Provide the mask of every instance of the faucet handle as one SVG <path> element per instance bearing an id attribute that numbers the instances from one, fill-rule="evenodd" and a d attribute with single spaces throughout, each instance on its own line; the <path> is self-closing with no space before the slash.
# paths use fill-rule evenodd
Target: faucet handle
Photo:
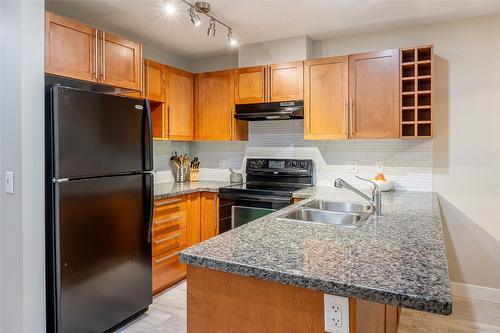
<path id="1" fill-rule="evenodd" d="M 355 177 L 361 180 L 369 182 L 373 185 L 373 193 L 381 192 L 380 191 L 378 184 L 373 181 L 369 179 L 363 178 L 357 175 L 355 175 Z"/>

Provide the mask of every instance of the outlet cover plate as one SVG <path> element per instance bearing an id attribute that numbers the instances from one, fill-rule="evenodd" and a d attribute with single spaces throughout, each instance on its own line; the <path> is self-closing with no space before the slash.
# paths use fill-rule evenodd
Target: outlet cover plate
<path id="1" fill-rule="evenodd" d="M 336 333 L 349 333 L 349 299 L 345 297 L 336 296 L 327 294 L 324 294 L 324 308 L 325 328 L 325 332 Z"/>
<path id="2" fill-rule="evenodd" d="M 358 172 L 358 162 L 356 161 L 347 161 L 345 165 L 345 171 L 346 173 L 357 174 Z"/>

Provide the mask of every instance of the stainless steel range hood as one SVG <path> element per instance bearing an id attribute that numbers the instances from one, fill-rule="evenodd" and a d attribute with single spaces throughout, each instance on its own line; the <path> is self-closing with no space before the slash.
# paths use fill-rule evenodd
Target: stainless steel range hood
<path id="1" fill-rule="evenodd" d="M 301 100 L 298 101 L 277 102 L 236 105 L 234 118 L 249 121 L 278 120 L 299 119 L 303 119 L 304 115 L 304 102 Z"/>

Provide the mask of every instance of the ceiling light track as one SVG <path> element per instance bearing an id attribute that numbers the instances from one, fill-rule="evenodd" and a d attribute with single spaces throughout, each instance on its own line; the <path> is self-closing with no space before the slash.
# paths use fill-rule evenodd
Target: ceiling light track
<path id="1" fill-rule="evenodd" d="M 216 33 L 216 23 L 217 23 L 223 26 L 227 29 L 227 36 L 229 44 L 234 47 L 238 45 L 237 39 L 232 31 L 231 27 L 210 14 L 209 15 L 210 7 L 210 3 L 206 2 L 196 2 L 194 5 L 186 0 L 181 0 L 179 1 L 189 6 L 188 13 L 191 21 L 195 27 L 198 27 L 201 23 L 198 13 L 206 16 L 210 19 L 209 23 L 209 27 L 207 31 L 207 36 L 215 37 Z M 174 11 L 174 5 L 171 0 L 167 0 L 165 6 L 167 13 L 172 14 Z"/>

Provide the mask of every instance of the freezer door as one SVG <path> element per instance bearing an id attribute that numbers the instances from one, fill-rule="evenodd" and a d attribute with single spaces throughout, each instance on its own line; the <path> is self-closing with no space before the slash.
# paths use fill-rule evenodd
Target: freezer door
<path id="1" fill-rule="evenodd" d="M 108 175 L 152 170 L 152 150 L 151 119 L 148 101 L 64 87 L 56 85 L 49 89 L 47 107 L 49 115 L 47 132 L 51 137 L 48 149 L 52 150 L 52 174 L 54 178 L 79 178 L 100 175 Z"/>
<path id="2" fill-rule="evenodd" d="M 103 332 L 144 309 L 152 303 L 152 288 L 151 245 L 149 238 L 151 223 L 153 177 L 149 174 L 142 174 L 78 180 L 55 184 L 55 206 L 56 260 L 57 290 L 55 294 L 57 305 L 57 332 Z"/>

